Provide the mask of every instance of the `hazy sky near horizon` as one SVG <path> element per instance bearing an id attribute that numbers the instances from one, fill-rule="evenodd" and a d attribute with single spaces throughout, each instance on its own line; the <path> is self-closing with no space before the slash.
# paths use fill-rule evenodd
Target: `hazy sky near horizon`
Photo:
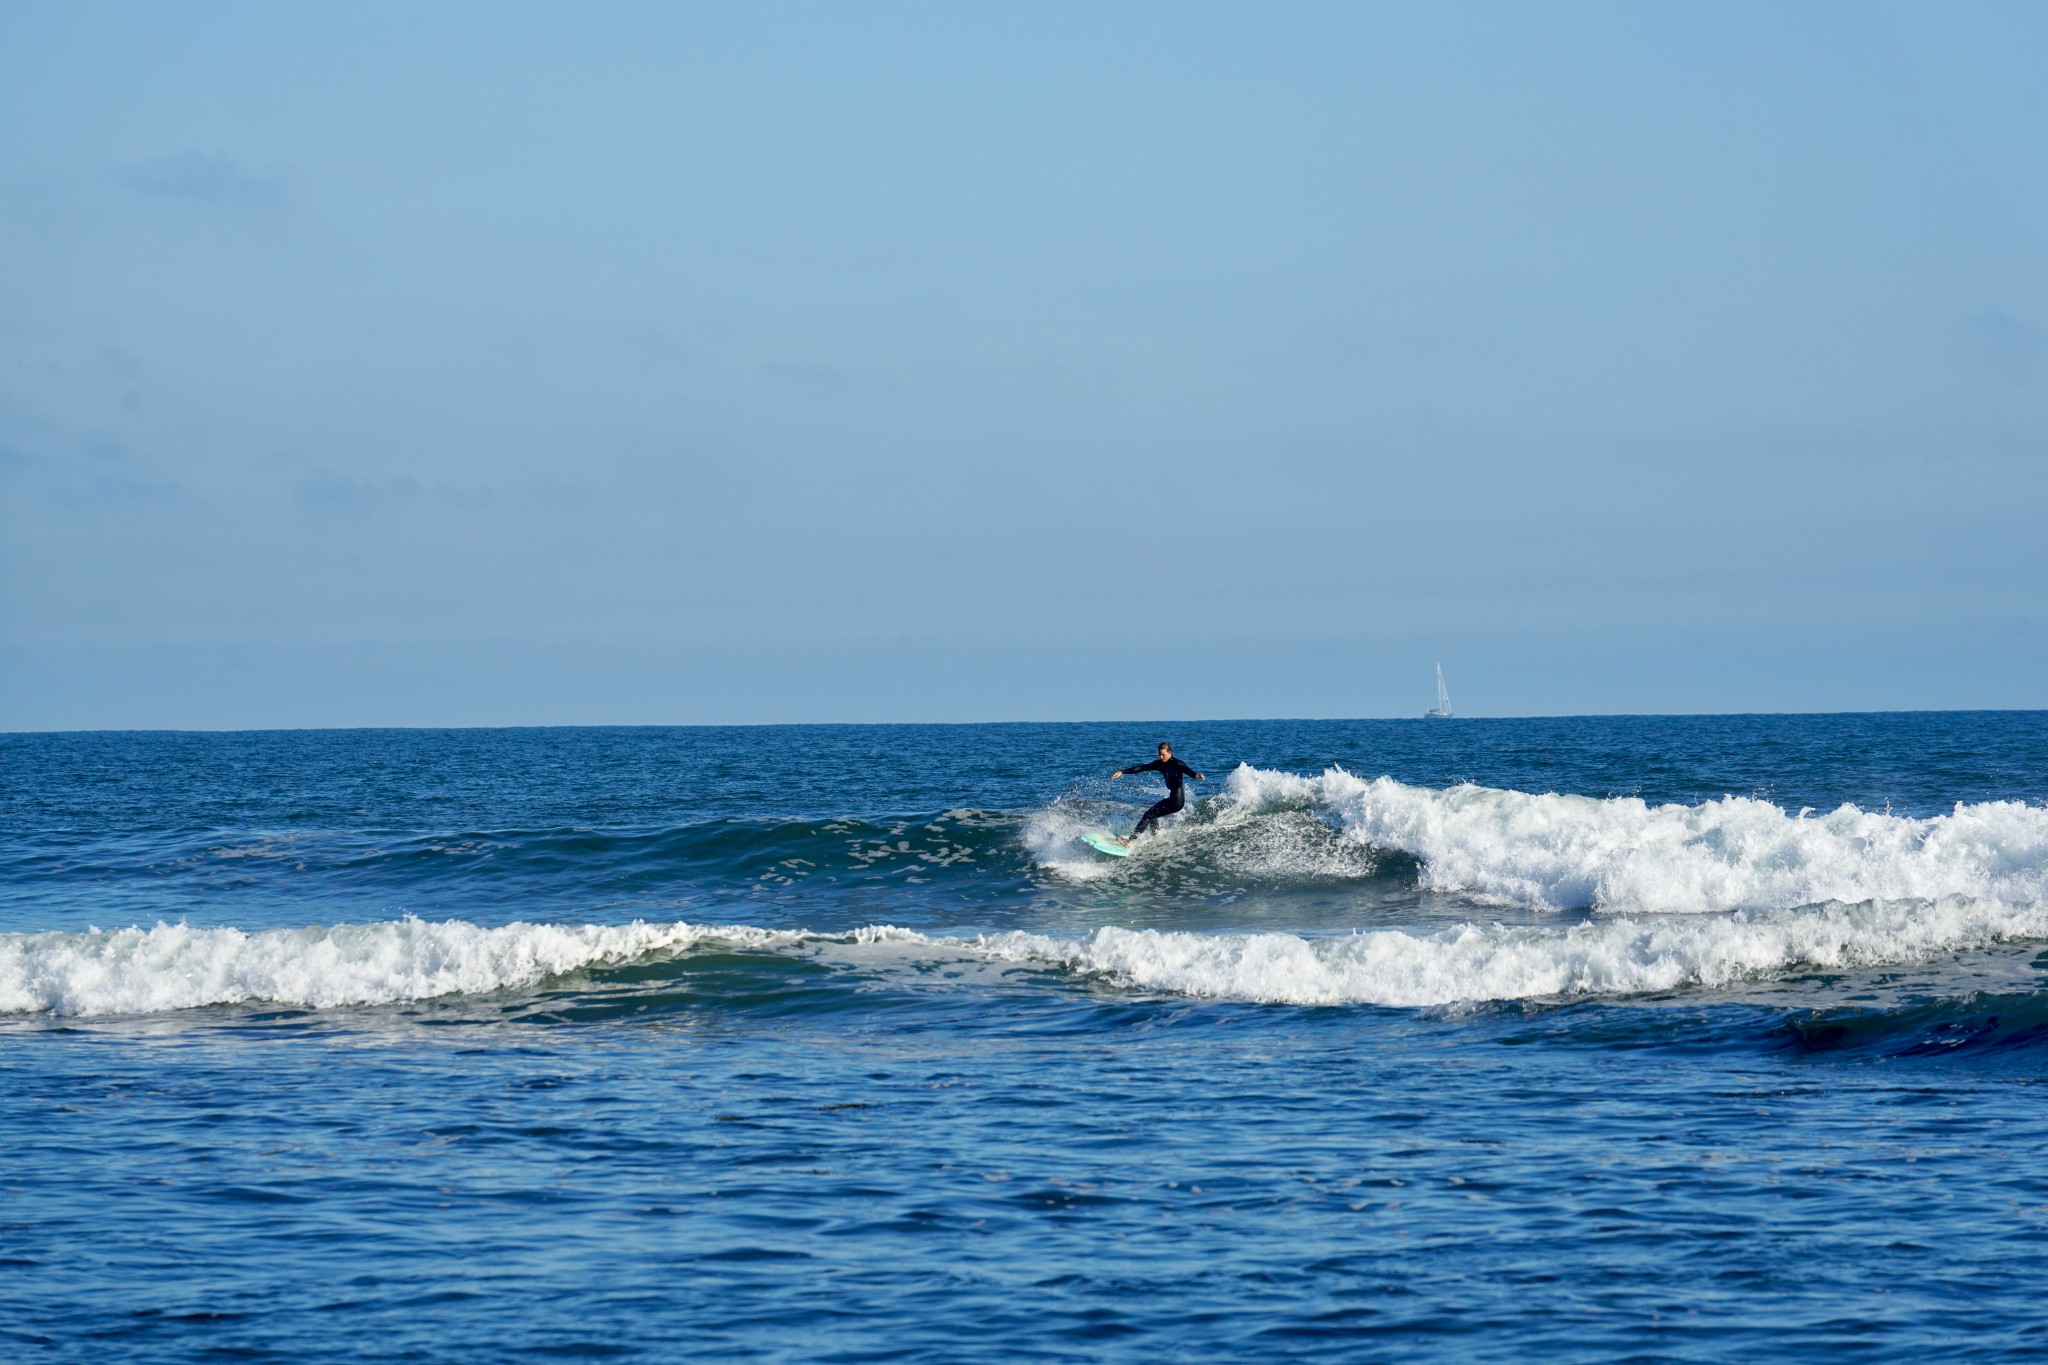
<path id="1" fill-rule="evenodd" d="M 2038 5 L 686 4 L 36 5 L 0 0 L 0 728 L 1081 718 L 1417 714 L 1442 659 L 1460 710 L 1488 713 L 2048 706 L 2048 9 Z"/>

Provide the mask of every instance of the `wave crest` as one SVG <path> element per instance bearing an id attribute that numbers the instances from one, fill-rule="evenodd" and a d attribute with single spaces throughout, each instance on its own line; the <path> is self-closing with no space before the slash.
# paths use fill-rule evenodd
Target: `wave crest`
<path id="1" fill-rule="evenodd" d="M 1720 916 L 1618 917 L 1559 927 L 1466 924 L 1432 934 L 1390 928 L 1325 938 L 1281 933 L 1205 933 L 1108 927 L 1074 939 L 1018 931 L 969 937 L 931 935 L 883 925 L 840 934 L 694 924 L 558 925 L 401 921 L 261 932 L 169 925 L 104 932 L 0 935 L 0 1014 L 91 1016 L 155 1013 L 253 1001 L 315 1008 L 382 1004 L 528 988 L 565 973 L 717 947 L 748 952 L 820 952 L 861 974 L 889 973 L 909 962 L 916 976 L 933 961 L 972 961 L 1067 972 L 1123 988 L 1256 1003 L 1414 1007 L 1571 996 L 1621 997 L 1727 984 L 1792 972 L 1901 965 L 2014 940 L 2048 938 L 2048 908 L 1955 897 L 1936 902 L 1877 901 Z"/>
<path id="2" fill-rule="evenodd" d="M 1218 826 L 1314 808 L 1357 843 L 1415 857 L 1422 886 L 1487 902 L 1528 908 L 1680 913 L 1774 910 L 1822 903 L 1979 897 L 2020 904 L 2048 901 L 2048 810 L 2014 801 L 1957 805 L 1951 814 L 1918 819 L 1842 806 L 1826 814 L 1789 813 L 1761 799 L 1732 797 L 1686 806 L 1627 799 L 1527 793 L 1463 785 L 1443 790 L 1408 786 L 1389 778 L 1363 779 L 1337 768 L 1311 778 L 1242 766 L 1233 773 L 1213 819 Z"/>
<path id="3" fill-rule="evenodd" d="M 802 936 L 777 930 L 635 923 L 621 926 L 517 924 L 489 928 L 462 921 L 429 922 L 412 918 L 355 925 L 254 932 L 164 924 L 107 931 L 0 934 L 0 1014 L 42 1013 L 63 1016 L 145 1014 L 252 1001 L 317 1008 L 390 1003 L 524 987 L 578 968 L 622 962 L 656 951 L 684 949 L 711 938 L 755 948 L 775 948 Z"/>
<path id="4" fill-rule="evenodd" d="M 1282 933 L 1214 935 L 1107 927 L 1077 942 L 1017 933 L 984 940 L 987 951 L 1016 960 L 1052 963 L 1129 987 L 1199 997 L 1277 1004 L 1424 1007 L 1476 1002 L 1585 996 L 1628 996 L 1733 984 L 1801 970 L 1835 970 L 1911 963 L 2006 941 L 2048 935 L 2048 906 L 2019 907 L 1955 898 L 1939 903 L 1879 902 L 1727 916 L 1596 920 L 1561 929 L 1468 924 L 1430 935 L 1390 929 L 1330 938 L 1308 938 Z"/>

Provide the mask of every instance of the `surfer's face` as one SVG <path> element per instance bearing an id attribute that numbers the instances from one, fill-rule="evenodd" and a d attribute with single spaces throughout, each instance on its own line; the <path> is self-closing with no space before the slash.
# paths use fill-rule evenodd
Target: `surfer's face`
<path id="1" fill-rule="evenodd" d="M 1159 744 L 1158 749 L 1159 757 L 1163 759 L 1171 757 L 1172 753 L 1170 745 L 1164 744 Z"/>

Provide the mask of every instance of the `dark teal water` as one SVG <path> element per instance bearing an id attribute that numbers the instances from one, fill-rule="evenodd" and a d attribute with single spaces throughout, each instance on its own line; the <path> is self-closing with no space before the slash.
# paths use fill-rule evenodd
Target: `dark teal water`
<path id="1" fill-rule="evenodd" d="M 0 735 L 0 1352 L 18 1360 L 498 1360 L 534 1357 L 961 1360 L 1974 1358 L 2048 1354 L 2039 1287 L 2048 1268 L 2048 713 L 1135 725 Z M 1165 736 L 1207 777 L 1191 810 L 1121 863 L 1079 845 L 1082 829 L 1126 827 L 1157 789 L 1106 780 Z"/>

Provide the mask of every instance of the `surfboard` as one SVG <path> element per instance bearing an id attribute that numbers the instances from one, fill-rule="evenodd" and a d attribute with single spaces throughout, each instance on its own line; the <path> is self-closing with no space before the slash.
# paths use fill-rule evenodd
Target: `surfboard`
<path id="1" fill-rule="evenodd" d="M 1130 849 L 1126 844 L 1110 834 L 1098 831 L 1089 831 L 1081 836 L 1084 842 L 1102 853 L 1115 857 L 1129 857 Z"/>

